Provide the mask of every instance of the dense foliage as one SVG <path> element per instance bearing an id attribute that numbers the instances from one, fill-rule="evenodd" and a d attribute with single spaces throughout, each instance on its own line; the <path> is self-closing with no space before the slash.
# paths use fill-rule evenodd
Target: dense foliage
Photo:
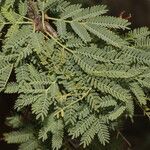
<path id="1" fill-rule="evenodd" d="M 110 140 L 110 132 L 118 128 L 119 120 L 128 117 L 132 118 L 134 115 L 134 102 L 138 104 L 145 112 L 148 116 L 147 100 L 149 99 L 147 92 L 150 87 L 150 31 L 145 27 L 128 32 L 130 23 L 125 19 L 108 16 L 106 14 L 107 10 L 106 6 L 101 5 L 85 8 L 79 4 L 75 4 L 62 0 L 38 0 L 35 2 L 31 0 L 2 0 L 0 10 L 0 27 L 2 43 L 0 54 L 0 91 L 8 94 L 16 93 L 18 96 L 15 103 L 15 112 L 14 116 L 7 118 L 7 124 L 16 129 L 13 132 L 4 134 L 4 139 L 9 143 L 20 143 L 19 150 L 56 149 L 68 149 L 70 143 L 74 147 L 80 144 L 85 148 L 89 146 L 93 140 L 98 140 L 104 147 Z M 119 35 L 120 30 L 127 31 L 125 35 Z"/>

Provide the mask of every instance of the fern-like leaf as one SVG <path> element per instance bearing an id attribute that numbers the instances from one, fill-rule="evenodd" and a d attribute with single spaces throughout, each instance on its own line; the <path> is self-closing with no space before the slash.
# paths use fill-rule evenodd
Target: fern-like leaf
<path id="1" fill-rule="evenodd" d="M 111 112 L 110 116 L 109 114 L 109 119 L 113 121 L 114 120 L 121 116 L 126 109 L 126 107 L 125 106 L 121 106 L 118 108 L 116 108 L 114 112 Z"/>
<path id="2" fill-rule="evenodd" d="M 58 34 L 63 37 L 65 37 L 67 33 L 66 32 L 66 23 L 62 20 L 60 20 L 56 22 L 57 30 Z"/>
<path id="3" fill-rule="evenodd" d="M 84 25 L 77 23 L 79 22 L 73 22 L 72 21 L 71 26 L 73 29 L 79 36 L 84 42 L 88 42 L 91 41 L 90 35 L 89 35 L 87 31 L 83 26 Z"/>
<path id="4" fill-rule="evenodd" d="M 124 89 L 119 85 L 112 81 L 107 79 L 93 79 L 95 78 L 91 79 L 90 84 L 102 92 L 107 93 L 108 93 L 114 97 L 124 102 L 125 102 L 131 99 L 131 95 L 129 94 L 128 90 Z"/>
<path id="5" fill-rule="evenodd" d="M 74 17 L 75 20 L 78 21 L 83 20 L 88 18 L 92 18 L 106 13 L 108 10 L 107 10 L 105 5 L 100 5 L 102 6 L 94 6 L 90 8 L 83 9 L 81 12 L 77 13 Z"/>
<path id="6" fill-rule="evenodd" d="M 96 120 L 95 116 L 93 115 L 90 116 L 86 118 L 82 121 L 79 121 L 74 128 L 69 129 L 69 135 L 72 135 L 72 138 L 76 138 L 83 134 L 86 130 L 87 132 L 87 130 Z"/>
<path id="7" fill-rule="evenodd" d="M 23 16 L 25 16 L 27 13 L 27 2 L 26 1 L 24 2 L 20 1 L 19 4 L 19 14 Z"/>
<path id="8" fill-rule="evenodd" d="M 90 31 L 92 33 L 97 36 L 101 39 L 107 42 L 108 43 L 113 45 L 117 47 L 121 47 L 128 44 L 126 43 L 128 42 L 126 42 L 117 35 L 111 31 L 110 31 L 107 29 L 103 27 L 101 27 L 97 25 L 92 25 L 88 23 L 89 24 L 86 24 L 84 25 L 86 29 Z"/>
<path id="9" fill-rule="evenodd" d="M 32 150 L 35 150 L 39 148 L 39 144 L 37 140 L 35 139 L 31 139 L 28 141 L 23 143 L 19 146 L 19 150 L 30 150 L 28 149 Z"/>
<path id="10" fill-rule="evenodd" d="M 102 16 L 98 16 L 100 17 L 91 18 L 87 19 L 86 22 L 92 25 L 99 25 L 103 27 L 112 28 L 125 29 L 129 29 L 128 26 L 129 25 L 131 24 L 126 20 L 120 18 L 112 17 Z"/>
<path id="11" fill-rule="evenodd" d="M 13 67 L 13 65 L 11 64 L 7 64 L 9 63 L 4 62 L 3 66 L 0 67 L 0 91 L 4 90 L 4 89 L 6 86 L 12 71 Z"/>
<path id="12" fill-rule="evenodd" d="M 146 105 L 147 101 L 146 103 L 147 99 L 144 92 L 141 87 L 140 87 L 138 83 L 132 83 L 130 84 L 131 88 L 131 89 L 134 94 L 138 100 L 138 102 L 142 105 Z"/>
<path id="13" fill-rule="evenodd" d="M 110 138 L 109 131 L 107 125 L 106 125 L 102 122 L 97 123 L 100 125 L 98 125 L 99 127 L 98 131 L 97 136 L 101 144 L 103 144 L 105 147 L 106 143 L 109 143 Z"/>
<path id="14" fill-rule="evenodd" d="M 6 133 L 4 135 L 5 141 L 7 141 L 7 143 L 22 143 L 27 141 L 33 138 L 33 134 L 31 132 L 27 131 L 12 131 L 14 132 Z"/>
<path id="15" fill-rule="evenodd" d="M 64 19 L 70 18 L 71 17 L 75 15 L 79 12 L 82 11 L 81 5 L 79 4 L 75 4 L 77 5 L 71 5 L 65 8 L 64 12 L 61 14 L 61 18 Z"/>

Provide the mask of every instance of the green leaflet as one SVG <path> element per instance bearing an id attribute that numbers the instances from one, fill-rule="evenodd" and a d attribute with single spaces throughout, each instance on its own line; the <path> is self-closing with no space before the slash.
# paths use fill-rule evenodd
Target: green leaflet
<path id="1" fill-rule="evenodd" d="M 144 87 L 150 88 L 150 78 L 146 78 L 146 79 L 141 80 L 143 79 L 137 79 L 138 82 Z"/>
<path id="2" fill-rule="evenodd" d="M 132 118 L 134 114 L 134 102 L 135 101 L 131 100 L 127 102 L 126 105 L 126 109 L 130 117 Z"/>
<path id="3" fill-rule="evenodd" d="M 117 103 L 114 98 L 109 95 L 107 96 L 101 97 L 102 100 L 101 101 L 99 105 L 101 105 L 99 106 L 103 108 L 104 107 L 116 106 L 117 104 Z"/>
<path id="4" fill-rule="evenodd" d="M 44 117 L 47 116 L 49 108 L 49 107 L 52 103 L 50 98 L 48 98 L 46 91 L 44 94 L 40 94 L 36 100 L 37 101 L 33 103 L 32 108 L 32 114 L 33 112 L 36 116 L 36 120 L 37 119 L 41 118 L 41 120 L 44 120 Z"/>
<path id="5" fill-rule="evenodd" d="M 148 50 L 150 47 L 150 37 L 145 37 L 147 38 L 141 38 L 135 41 L 137 42 L 135 43 L 136 45 L 136 47 L 146 49 L 144 50 Z"/>
<path id="6" fill-rule="evenodd" d="M 104 145 L 106 145 L 106 143 L 109 143 L 110 135 L 109 134 L 108 127 L 104 124 L 102 123 L 104 122 L 98 124 L 99 128 L 98 133 L 97 135 L 100 142 Z"/>
<path id="7" fill-rule="evenodd" d="M 64 12 L 61 14 L 61 18 L 64 19 L 65 19 L 69 18 L 73 16 L 77 13 L 81 11 L 82 11 L 81 5 L 79 4 L 75 4 L 77 5 L 71 5 L 65 8 Z"/>
<path id="8" fill-rule="evenodd" d="M 8 39 L 12 37 L 17 33 L 19 29 L 19 25 L 17 24 L 12 24 L 14 25 L 10 25 L 12 26 L 8 29 L 7 36 Z"/>
<path id="9" fill-rule="evenodd" d="M 33 46 L 30 44 L 28 44 L 25 48 L 21 49 L 20 47 L 21 51 L 20 49 L 19 55 L 17 52 L 17 57 L 15 65 L 18 65 L 21 61 L 25 59 L 33 53 Z"/>
<path id="10" fill-rule="evenodd" d="M 84 44 L 80 38 L 77 38 L 73 36 L 69 39 L 68 40 L 66 43 L 66 46 L 70 48 L 78 47 L 76 48 L 78 48 L 83 46 Z"/>
<path id="11" fill-rule="evenodd" d="M 150 53 L 142 50 L 140 49 L 139 49 L 132 47 L 125 47 L 124 49 L 123 47 L 123 52 L 125 56 L 126 57 L 130 57 L 133 62 L 137 62 L 137 63 L 141 64 L 145 63 L 144 64 L 150 65 Z"/>
<path id="12" fill-rule="evenodd" d="M 14 26 L 13 32 L 11 29 L 11 35 L 10 33 L 8 38 L 6 38 L 5 44 L 6 44 L 4 48 L 7 49 L 12 48 L 13 51 L 16 51 L 19 46 L 23 46 L 28 38 L 33 34 L 31 28 L 26 26 L 23 26 L 19 31 L 18 26 Z M 16 28 L 18 29 L 15 29 Z"/>
<path id="13" fill-rule="evenodd" d="M 133 31 L 129 31 L 128 36 L 129 34 L 129 38 L 130 36 L 133 40 L 140 39 L 149 35 L 150 34 L 150 30 L 149 32 L 147 27 L 142 27 L 140 28 L 134 29 Z"/>
<path id="14" fill-rule="evenodd" d="M 98 25 L 103 27 L 112 28 L 129 29 L 128 26 L 129 25 L 131 24 L 126 20 L 122 20 L 124 19 L 108 16 L 98 16 L 100 17 L 91 18 L 87 19 L 86 22 L 92 25 Z"/>
<path id="15" fill-rule="evenodd" d="M 80 57 L 80 55 L 74 55 L 75 60 L 78 64 L 83 70 L 84 71 L 90 75 L 92 75 L 100 77 L 118 78 L 129 78 L 140 75 L 142 73 L 143 73 L 146 68 L 130 69 L 127 65 L 127 68 L 122 68 L 122 66 L 120 65 L 110 65 L 110 67 L 106 65 L 107 66 L 99 65 L 94 65 L 97 63 L 91 59 L 89 63 L 89 61 L 87 61 L 87 57 Z"/>
<path id="16" fill-rule="evenodd" d="M 109 133 L 108 129 L 106 125 L 103 125 L 103 122 L 102 122 L 98 119 L 91 117 L 90 117 L 86 119 L 86 123 L 85 121 L 82 121 L 80 125 L 78 122 L 77 127 L 79 128 L 75 128 L 72 130 L 70 130 L 70 134 L 73 134 L 73 136 L 77 137 L 81 134 L 82 136 L 81 141 L 81 145 L 82 143 L 84 148 L 89 145 L 94 138 L 97 133 L 99 137 L 99 139 L 101 142 L 101 143 L 105 145 L 109 140 Z M 83 127 L 86 126 L 88 126 L 86 127 L 90 129 L 89 130 L 85 130 L 87 129 Z M 83 124 L 84 123 L 86 124 Z"/>
<path id="17" fill-rule="evenodd" d="M 77 124 L 75 127 L 69 130 L 69 135 L 72 135 L 72 138 L 75 138 L 83 134 L 84 134 L 84 133 L 96 120 L 96 118 L 92 115 L 90 115 L 90 116 L 79 122 Z"/>
<path id="18" fill-rule="evenodd" d="M 127 42 L 126 42 L 118 36 L 111 31 L 108 30 L 108 29 L 98 26 L 99 25 L 84 24 L 85 28 L 95 35 L 102 39 L 103 40 L 109 43 L 110 44 L 111 44 L 117 47 L 122 47 L 122 46 L 127 44 Z"/>
<path id="19" fill-rule="evenodd" d="M 43 140 L 41 141 L 45 141 L 48 137 L 48 132 L 51 132 L 54 127 L 55 125 L 56 127 L 56 122 L 53 116 L 51 116 L 53 115 L 49 116 L 45 122 L 43 127 L 40 129 L 38 137 L 40 137 L 38 138 Z"/>
<path id="20" fill-rule="evenodd" d="M 38 140 L 34 139 L 32 139 L 28 141 L 23 143 L 19 146 L 19 150 L 30 150 L 28 149 L 33 150 L 34 150 L 38 149 L 39 145 Z"/>
<path id="21" fill-rule="evenodd" d="M 83 10 L 75 15 L 74 15 L 73 19 L 77 20 L 75 21 L 80 21 L 81 20 L 95 17 L 106 13 L 108 10 L 107 10 L 105 5 L 100 5 L 102 6 L 94 6 L 90 8 L 83 9 Z"/>
<path id="22" fill-rule="evenodd" d="M 54 149 L 58 150 L 62 147 L 63 141 L 63 131 L 57 131 L 57 133 L 53 134 L 52 139 L 52 146 L 53 150 L 56 150 Z"/>
<path id="23" fill-rule="evenodd" d="M 67 125 L 71 123 L 72 125 L 76 125 L 75 124 L 77 120 L 78 115 L 77 114 L 78 109 L 78 105 L 72 105 L 71 107 L 65 110 L 65 116 L 64 114 L 65 124 L 67 124 Z"/>
<path id="24" fill-rule="evenodd" d="M 21 116 L 19 115 L 15 115 L 11 117 L 7 117 L 6 119 L 6 123 L 9 127 L 10 126 L 14 128 L 18 128 L 22 126 L 23 125 L 21 120 Z"/>
<path id="25" fill-rule="evenodd" d="M 52 135 L 53 133 L 52 138 L 52 148 L 55 150 L 55 149 L 58 150 L 62 147 L 63 142 L 64 130 L 63 132 L 64 128 L 63 123 L 61 120 L 57 120 L 59 121 L 56 121 L 56 125 L 55 128 L 52 129 Z"/>
<path id="26" fill-rule="evenodd" d="M 9 143 L 22 143 L 27 141 L 31 139 L 32 139 L 33 135 L 30 131 L 25 131 L 27 130 L 23 131 L 15 131 L 8 133 L 4 134 L 5 140 Z"/>
<path id="27" fill-rule="evenodd" d="M 29 71 L 27 65 L 28 64 L 25 64 L 15 69 L 16 77 L 18 83 L 21 84 L 23 83 L 21 82 L 29 81 L 30 80 L 29 75 Z"/>
<path id="28" fill-rule="evenodd" d="M 90 35 L 89 35 L 87 31 L 82 24 L 80 24 L 77 22 L 73 22 L 72 21 L 71 26 L 73 29 L 84 42 L 87 42 L 91 41 Z"/>
<path id="29" fill-rule="evenodd" d="M 48 0 L 40 1 L 42 0 L 37 0 L 38 4 L 38 8 L 39 7 L 41 11 L 45 11 L 54 3 L 58 1 L 59 0 Z"/>
<path id="30" fill-rule="evenodd" d="M 34 98 L 32 94 L 30 95 L 22 95 L 24 94 L 20 95 L 16 101 L 15 105 L 15 109 L 19 110 L 18 111 L 25 107 L 30 105 L 34 103 L 38 97 L 39 96 L 34 96 Z"/>
<path id="31" fill-rule="evenodd" d="M 114 97 L 124 102 L 125 102 L 131 99 L 131 96 L 127 90 L 122 88 L 121 86 L 110 80 L 103 78 L 105 79 L 101 78 L 103 79 L 97 79 L 93 78 L 91 79 L 89 80 L 91 81 L 88 81 L 93 87 L 105 93 L 108 93 Z"/>
<path id="32" fill-rule="evenodd" d="M 87 102 L 92 110 L 94 110 L 98 112 L 99 112 L 100 104 L 102 101 L 100 100 L 102 100 L 96 92 L 91 92 L 87 97 Z"/>
<path id="33" fill-rule="evenodd" d="M 6 86 L 11 74 L 13 67 L 13 65 L 11 64 L 7 64 L 5 63 L 6 66 L 1 66 L 0 69 L 0 91 L 4 90 L 4 89 Z"/>
<path id="34" fill-rule="evenodd" d="M 56 10 L 62 12 L 66 9 L 66 7 L 70 6 L 71 3 L 67 1 L 61 0 L 59 0 L 57 7 L 56 5 Z M 71 11 L 72 11 L 72 10 L 71 9 Z"/>
<path id="35" fill-rule="evenodd" d="M 147 99 L 144 92 L 140 86 L 139 87 L 138 83 L 132 83 L 130 84 L 131 88 L 131 89 L 133 93 L 137 98 L 138 102 L 142 105 L 146 105 L 147 102 L 146 101 Z"/>
<path id="36" fill-rule="evenodd" d="M 19 87 L 17 83 L 13 82 L 9 82 L 6 87 L 5 90 L 6 93 L 17 93 L 19 91 Z"/>
<path id="37" fill-rule="evenodd" d="M 82 55 L 96 60 L 97 61 L 103 62 L 106 63 L 112 63 L 123 64 L 127 64 L 131 62 L 129 61 L 131 61 L 129 57 L 124 57 L 117 52 L 113 47 L 104 47 L 104 49 L 100 49 L 96 47 L 92 46 L 94 47 L 83 47 L 79 49 L 74 52 L 76 55 L 76 53 L 80 55 L 79 56 L 81 55 L 82 58 Z"/>
<path id="38" fill-rule="evenodd" d="M 20 15 L 25 16 L 27 13 L 27 2 L 26 1 L 24 2 L 20 1 L 19 6 L 19 14 L 22 14 Z"/>
<path id="39" fill-rule="evenodd" d="M 35 33 L 32 35 L 31 43 L 34 48 L 34 50 L 37 54 L 41 53 L 42 50 L 43 52 L 43 44 L 45 43 L 41 42 L 44 40 L 44 35 L 43 34 Z"/>
<path id="40" fill-rule="evenodd" d="M 22 16 L 20 16 L 16 13 L 10 8 L 11 9 L 3 7 L 2 6 L 1 12 L 4 17 L 5 18 L 12 23 L 14 23 L 18 20 L 22 20 Z"/>
<path id="41" fill-rule="evenodd" d="M 60 20 L 56 22 L 57 30 L 60 36 L 62 36 L 62 37 L 66 35 L 66 23 L 62 20 Z"/>
<path id="42" fill-rule="evenodd" d="M 0 17 L 0 32 L 2 30 L 5 24 L 5 20 L 3 16 L 1 14 Z"/>
<path id="43" fill-rule="evenodd" d="M 5 0 L 5 5 L 7 8 L 12 7 L 13 7 L 13 6 L 15 2 L 15 0 L 10 0 L 12 1 L 8 0 Z"/>
<path id="44" fill-rule="evenodd" d="M 125 106 L 121 106 L 121 107 L 115 109 L 115 111 L 110 113 L 109 118 L 109 119 L 113 121 L 114 120 L 122 115 L 126 108 Z"/>
<path id="45" fill-rule="evenodd" d="M 52 134 L 52 149 L 57 149 L 57 150 L 61 148 L 62 144 L 63 136 L 64 132 L 63 134 L 63 125 L 62 120 L 55 120 L 53 116 L 51 115 L 46 121 L 43 128 L 40 130 L 39 134 L 39 138 L 43 140 L 44 142 L 48 137 L 48 132 L 51 132 Z"/>
<path id="46" fill-rule="evenodd" d="M 84 148 L 90 144 L 94 138 L 94 137 L 97 133 L 98 131 L 99 121 L 98 120 L 94 122 L 91 126 L 87 132 L 86 130 L 81 139 L 81 145 L 82 143 Z"/>

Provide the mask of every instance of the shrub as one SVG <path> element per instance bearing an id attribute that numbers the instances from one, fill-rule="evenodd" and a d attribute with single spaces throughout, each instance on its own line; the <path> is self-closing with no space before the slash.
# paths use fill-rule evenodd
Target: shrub
<path id="1" fill-rule="evenodd" d="M 139 28 L 131 31 L 129 26 L 130 24 L 127 20 L 106 15 L 108 9 L 103 5 L 99 5 L 88 8 L 84 8 L 79 4 L 75 4 L 62 0 L 38 0 L 35 2 L 31 0 L 2 0 L 0 10 L 0 26 L 2 42 L 0 57 L 0 91 L 9 94 L 16 93 L 17 97 L 14 108 L 14 116 L 7 118 L 7 123 L 16 129 L 12 132 L 4 134 L 4 139 L 9 143 L 20 143 L 19 150 L 56 149 L 69 149 L 68 142 L 74 146 L 80 145 L 86 149 L 94 140 L 105 146 L 111 140 L 110 131 L 118 129 L 119 122 L 127 117 L 133 118 L 134 114 L 134 102 L 138 104 L 144 111 L 148 115 L 147 101 L 149 98 L 147 90 L 150 88 L 150 52 L 148 51 L 150 47 L 150 32 L 147 27 Z M 12 75 L 13 80 L 9 79 Z M 122 32 L 127 34 L 120 34 Z"/>

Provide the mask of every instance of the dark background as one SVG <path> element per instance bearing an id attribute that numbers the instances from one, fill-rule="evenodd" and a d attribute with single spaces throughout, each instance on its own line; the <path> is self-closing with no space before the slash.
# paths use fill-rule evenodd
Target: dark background
<path id="1" fill-rule="evenodd" d="M 74 2 L 82 2 L 86 4 L 84 5 L 106 4 L 107 4 L 109 9 L 110 9 L 109 14 L 115 16 L 119 16 L 122 11 L 123 11 L 127 12 L 123 15 L 128 16 L 130 13 L 131 15 L 130 21 L 132 22 L 132 28 L 144 26 L 146 26 L 150 27 L 150 0 L 71 0 Z M 125 140 L 123 141 L 123 145 L 126 145 L 119 149 L 122 150 L 150 150 L 150 122 L 147 117 L 144 117 L 142 111 L 137 106 L 136 111 L 136 115 L 134 118 L 134 123 L 130 123 L 132 122 L 130 120 L 126 120 L 121 131 L 124 137 L 130 142 L 131 146 L 129 149 L 129 147 Z M 11 115 L 12 111 L 13 111 L 13 107 L 16 96 L 14 95 L 5 95 L 1 93 L 0 98 L 0 150 L 17 150 L 17 146 L 15 145 L 8 145 L 4 142 L 2 140 L 2 133 L 12 130 L 5 126 L 4 122 L 6 117 Z"/>

